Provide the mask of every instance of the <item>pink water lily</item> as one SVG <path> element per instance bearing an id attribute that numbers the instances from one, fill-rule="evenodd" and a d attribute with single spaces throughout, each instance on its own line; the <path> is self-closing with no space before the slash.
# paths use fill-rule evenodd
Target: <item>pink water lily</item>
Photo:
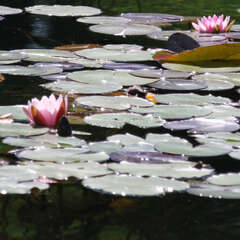
<path id="1" fill-rule="evenodd" d="M 197 19 L 197 25 L 196 23 L 192 23 L 192 25 L 195 29 L 197 31 L 201 33 L 217 33 L 228 32 L 234 23 L 234 21 L 232 21 L 229 25 L 230 17 L 231 16 L 227 16 L 224 20 L 224 15 L 218 16 L 216 16 L 215 14 L 211 17 L 212 16 L 205 17 L 205 16 L 200 19 Z"/>
<path id="2" fill-rule="evenodd" d="M 67 96 L 63 97 L 64 96 L 60 95 L 57 100 L 56 98 L 52 93 L 49 97 L 45 96 L 43 96 L 40 101 L 36 98 L 34 98 L 30 101 L 28 101 L 28 105 L 27 107 L 23 107 L 23 110 L 27 116 L 29 120 L 31 125 L 33 126 L 37 125 L 46 126 L 50 128 L 56 128 L 58 124 L 61 117 L 67 114 L 68 102 Z"/>

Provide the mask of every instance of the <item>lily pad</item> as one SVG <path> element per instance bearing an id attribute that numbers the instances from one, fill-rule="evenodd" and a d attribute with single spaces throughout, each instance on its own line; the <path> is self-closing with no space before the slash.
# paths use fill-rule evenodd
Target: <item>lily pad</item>
<path id="1" fill-rule="evenodd" d="M 148 114 L 152 113 L 154 117 L 160 117 L 164 119 L 184 119 L 193 117 L 197 117 L 209 115 L 212 111 L 209 109 L 197 106 L 187 105 L 153 105 L 155 106 L 145 108 L 139 107 L 135 107 L 131 109 L 131 111 L 137 113 Z"/>
<path id="2" fill-rule="evenodd" d="M 127 23 L 131 20 L 129 20 L 123 17 L 106 16 L 94 16 L 92 17 L 88 17 L 78 18 L 77 21 L 78 22 L 90 24 L 121 24 Z"/>
<path id="3" fill-rule="evenodd" d="M 15 105 L 10 106 L 12 105 L 9 105 L 5 106 L 0 106 L 0 115 L 2 115 L 9 114 L 9 113 L 13 115 L 13 119 L 15 120 L 28 121 L 28 119 L 23 111 L 23 109 L 22 109 L 24 105 L 17 105 L 13 106 Z"/>
<path id="4" fill-rule="evenodd" d="M 204 90 L 208 87 L 208 83 L 207 83 L 203 81 L 199 81 L 186 79 L 180 79 L 174 78 L 176 79 L 163 79 L 148 85 L 151 87 L 159 89 L 173 90 L 178 91 L 189 91 L 200 90 Z M 228 83 L 223 86 L 224 83 L 220 82 L 221 83 L 222 83 L 220 87 L 229 89 L 229 84 L 231 89 L 234 85 Z M 217 87 L 219 88 L 218 84 Z M 216 85 L 213 86 L 216 87 Z"/>
<path id="5" fill-rule="evenodd" d="M 154 104 L 150 102 L 141 98 L 136 97 L 120 96 L 112 96 L 114 97 L 108 96 L 88 96 L 84 97 L 80 97 L 76 99 L 74 103 L 76 106 L 92 108 L 105 108 L 120 110 L 125 110 L 130 108 L 133 106 L 140 107 L 140 106 L 144 107 L 148 107 L 153 105 Z"/>
<path id="6" fill-rule="evenodd" d="M 229 156 L 235 159 L 240 160 L 240 149 L 236 149 L 230 153 L 229 152 Z"/>
<path id="7" fill-rule="evenodd" d="M 113 171 L 108 170 L 105 164 L 99 164 L 95 162 L 74 163 L 62 164 L 57 164 L 46 162 L 40 164 L 35 162 L 31 163 L 30 164 L 25 162 L 26 166 L 35 171 L 39 176 L 43 176 L 48 178 L 52 178 L 60 180 L 66 180 L 70 177 L 75 177 L 79 179 L 84 179 L 89 177 L 93 177 L 101 175 L 101 176 L 107 174 L 111 173 Z"/>
<path id="8" fill-rule="evenodd" d="M 72 93 L 85 94 L 97 94 L 113 92 L 121 89 L 122 87 L 120 84 L 116 83 L 112 83 L 105 81 L 98 81 L 98 83 L 90 84 L 83 83 L 71 81 L 66 81 L 62 80 L 60 81 L 56 81 L 51 83 L 43 84 L 41 86 L 47 89 L 58 92 Z"/>
<path id="9" fill-rule="evenodd" d="M 185 18 L 182 16 L 169 14 L 153 13 L 122 13 L 121 16 L 135 22 L 153 23 L 162 22 L 176 22 L 181 21 Z"/>
<path id="10" fill-rule="evenodd" d="M 170 180 L 162 178 L 144 178 L 132 176 L 120 175 L 109 175 L 105 176 L 96 178 L 91 178 L 83 180 L 83 186 L 97 191 L 101 191 L 105 193 L 124 196 L 156 196 L 163 195 L 166 193 L 176 191 L 181 191 L 186 190 L 189 186 L 187 183 L 175 180 Z"/>
<path id="11" fill-rule="evenodd" d="M 28 67 L 16 65 L 0 65 L 0 73 L 5 74 L 13 75 L 32 76 L 39 76 L 53 74 L 62 72 L 62 70 L 61 68 L 53 67 L 42 67 L 30 66 Z"/>
<path id="12" fill-rule="evenodd" d="M 153 55 L 150 51 L 140 50 L 132 50 L 126 51 L 114 50 L 110 50 L 103 48 L 90 48 L 92 49 L 88 49 L 77 51 L 75 53 L 76 55 L 87 58 L 92 59 L 94 59 L 106 61 L 128 62 L 148 61 L 153 61 L 152 55 Z"/>
<path id="13" fill-rule="evenodd" d="M 166 104 L 185 105 L 197 105 L 202 106 L 210 104 L 224 104 L 231 103 L 231 100 L 227 98 L 221 97 L 216 97 L 212 95 L 203 96 L 201 95 L 191 93 L 187 94 L 182 94 L 178 93 L 180 94 L 169 94 L 155 95 L 154 99 L 158 102 Z"/>
<path id="14" fill-rule="evenodd" d="M 139 151 L 135 152 L 131 151 L 117 151 L 119 152 L 114 152 L 110 154 L 111 161 L 112 160 L 118 162 L 123 162 L 121 161 L 133 163 L 138 163 L 152 164 L 169 163 L 173 162 L 178 163 L 184 163 L 189 166 L 193 166 L 195 163 L 185 161 L 188 159 L 186 156 L 174 155 L 164 154 L 157 151 Z"/>
<path id="15" fill-rule="evenodd" d="M 85 141 L 75 137 L 62 137 L 52 134 L 45 134 L 43 135 L 35 136 L 27 138 L 19 137 L 8 137 L 4 139 L 3 138 L 3 143 L 15 146 L 22 147 L 38 147 L 42 146 L 47 147 L 69 147 L 74 146 L 74 147 L 78 146 L 79 147 L 87 144 L 86 143 Z"/>
<path id="16" fill-rule="evenodd" d="M 135 176 L 145 176 L 154 177 L 158 176 L 159 177 L 166 177 L 178 179 L 184 178 L 187 179 L 196 178 L 200 178 L 205 177 L 213 173 L 213 169 L 204 168 L 198 169 L 191 166 L 191 164 L 184 163 L 178 162 L 180 163 L 156 164 L 151 164 L 143 163 L 139 164 L 137 163 L 121 162 L 120 164 L 118 163 L 112 163 L 108 164 L 108 168 L 118 173 L 122 173 L 129 174 Z"/>
<path id="17" fill-rule="evenodd" d="M 152 32 L 157 31 L 161 31 L 161 28 L 154 26 L 147 25 L 141 24 L 123 23 L 125 24 L 116 24 L 112 23 L 114 24 L 102 24 L 90 26 L 89 29 L 94 32 L 100 33 L 113 35 L 117 36 L 121 36 L 123 37 L 131 35 L 145 35 Z"/>
<path id="18" fill-rule="evenodd" d="M 203 67 L 196 65 L 183 64 L 171 63 L 166 63 L 162 64 L 162 67 L 172 70 L 188 72 L 192 72 L 205 73 L 209 72 L 210 73 L 220 73 L 231 72 L 235 72 L 240 71 L 240 67 Z"/>
<path id="19" fill-rule="evenodd" d="M 107 137 L 108 142 L 109 141 L 113 141 L 117 143 L 119 143 L 126 146 L 127 145 L 131 145 L 139 142 L 143 142 L 146 141 L 142 138 L 128 133 L 124 134 L 117 134 Z"/>
<path id="20" fill-rule="evenodd" d="M 231 186 L 233 187 L 225 186 L 218 186 L 210 184 L 197 184 L 186 190 L 188 193 L 194 195 L 201 197 L 215 198 L 222 199 L 240 199 L 240 186 Z"/>
<path id="21" fill-rule="evenodd" d="M 229 186 L 240 185 L 240 174 L 238 173 L 229 173 L 227 174 L 223 174 L 215 175 L 211 177 L 208 178 L 207 181 L 212 184 L 223 186 Z"/>
<path id="22" fill-rule="evenodd" d="M 107 64 L 103 64 L 103 68 L 107 69 L 118 70 L 129 70 L 146 69 L 154 69 L 157 67 L 153 66 L 152 66 L 144 64 L 128 63 L 105 63 Z"/>
<path id="23" fill-rule="evenodd" d="M 124 86 L 141 85 L 145 85 L 153 82 L 157 80 L 151 79 L 135 77 L 131 75 L 127 72 L 123 71 L 100 70 L 90 71 L 86 70 L 84 71 L 76 71 L 68 74 L 67 77 L 71 79 L 72 80 L 82 83 L 93 84 L 98 84 L 102 82 L 106 84 L 120 84 Z"/>
<path id="24" fill-rule="evenodd" d="M 5 15 L 9 15 L 22 13 L 23 10 L 18 8 L 14 8 L 5 6 L 0 6 L 0 14 L 1 16 Z"/>
<path id="25" fill-rule="evenodd" d="M 99 162 L 107 160 L 109 157 L 107 154 L 102 152 L 98 153 L 88 153 L 89 149 L 85 147 L 81 148 L 66 148 L 62 149 L 58 148 L 55 149 L 51 148 L 41 148 L 33 150 L 24 150 L 18 153 L 17 152 L 17 157 L 21 159 L 26 159 L 40 161 L 54 162 L 64 164 L 75 162 Z"/>
<path id="26" fill-rule="evenodd" d="M 238 124 L 234 122 L 220 119 L 212 119 L 200 118 L 196 118 L 194 119 L 182 120 L 169 122 L 165 124 L 164 125 L 165 128 L 173 130 L 185 130 L 189 129 L 190 132 L 198 133 L 209 132 L 232 132 L 236 131 L 240 128 Z"/>
<path id="27" fill-rule="evenodd" d="M 112 153 L 113 152 L 117 152 L 121 150 L 122 149 L 122 145 L 116 142 L 113 142 L 105 141 L 103 142 L 96 142 L 90 143 L 89 148 L 92 152 L 104 152 L 108 154 Z"/>
<path id="28" fill-rule="evenodd" d="M 1 137 L 12 136 L 29 136 L 47 133 L 49 129 L 47 128 L 34 128 L 29 125 L 30 124 L 14 123 L 0 123 L 0 135 Z"/>
<path id="29" fill-rule="evenodd" d="M 26 11 L 33 14 L 38 14 L 52 16 L 88 16 L 97 15 L 101 13 L 101 9 L 85 6 L 80 6 L 62 5 L 37 5 L 30 7 L 26 7 L 25 10 Z"/>
<path id="30" fill-rule="evenodd" d="M 107 44 L 103 46 L 103 48 L 109 50 L 123 51 L 127 52 L 125 51 L 131 51 L 142 50 L 143 48 L 143 46 L 134 44 Z"/>
<path id="31" fill-rule="evenodd" d="M 163 125 L 165 121 L 159 118 L 153 118 L 153 117 L 149 115 L 143 116 L 139 114 L 129 113 L 104 113 L 102 114 L 94 114 L 90 116 L 84 117 L 84 121 L 88 124 L 101 127 L 112 128 L 122 128 L 125 124 L 129 124 L 142 128 L 155 127 L 159 127 Z"/>

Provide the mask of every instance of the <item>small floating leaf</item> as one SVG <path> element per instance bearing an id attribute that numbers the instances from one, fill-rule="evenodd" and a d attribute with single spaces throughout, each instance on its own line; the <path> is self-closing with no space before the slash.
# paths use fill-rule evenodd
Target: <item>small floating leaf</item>
<path id="1" fill-rule="evenodd" d="M 18 14 L 22 12 L 24 10 L 17 8 L 13 8 L 5 6 L 0 6 L 0 14 L 1 16 L 6 15 Z"/>
<path id="2" fill-rule="evenodd" d="M 91 17 L 87 17 L 79 18 L 78 17 L 77 22 L 92 24 L 122 24 L 127 23 L 131 20 L 129 20 L 123 17 L 106 16 L 95 16 Z"/>
<path id="3" fill-rule="evenodd" d="M 240 174 L 238 173 L 229 173 L 227 174 L 214 175 L 214 176 L 208 178 L 207 181 L 212 184 L 224 186 L 229 186 L 240 185 Z"/>

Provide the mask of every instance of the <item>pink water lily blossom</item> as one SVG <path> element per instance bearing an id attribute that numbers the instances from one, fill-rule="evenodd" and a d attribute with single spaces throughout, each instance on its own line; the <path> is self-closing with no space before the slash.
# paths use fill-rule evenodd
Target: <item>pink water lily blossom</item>
<path id="1" fill-rule="evenodd" d="M 56 128 L 58 124 L 61 117 L 67 114 L 68 102 L 67 96 L 63 97 L 61 94 L 57 99 L 52 93 L 49 97 L 45 96 L 43 96 L 40 101 L 36 98 L 34 98 L 30 101 L 28 101 L 28 105 L 27 107 L 23 107 L 23 111 L 24 111 L 29 120 L 31 125 L 33 126 L 37 125 L 46 126 L 50 128 Z"/>
<path id="2" fill-rule="evenodd" d="M 230 16 L 227 16 L 224 20 L 224 15 L 216 16 L 215 14 L 211 17 L 212 16 L 205 17 L 205 16 L 200 19 L 197 19 L 197 25 L 196 23 L 192 23 L 192 25 L 195 29 L 197 31 L 201 33 L 217 33 L 228 32 L 234 23 L 234 21 L 233 20 L 230 24 L 229 22 L 230 20 Z"/>

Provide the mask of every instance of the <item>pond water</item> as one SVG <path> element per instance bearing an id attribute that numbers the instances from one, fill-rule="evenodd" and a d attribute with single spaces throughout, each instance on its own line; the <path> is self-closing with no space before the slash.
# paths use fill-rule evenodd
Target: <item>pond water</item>
<path id="1" fill-rule="evenodd" d="M 72 177 L 67 181 L 57 184 L 52 184 L 50 188 L 42 191 L 34 190 L 29 194 L 0 194 L 0 239 L 19 240 L 50 240 L 77 240 L 81 239 L 96 240 L 108 239 L 115 240 L 144 240 L 161 239 L 165 240 L 192 239 L 232 240 L 240 238 L 240 231 L 239 227 L 240 215 L 238 211 L 239 199 L 224 199 L 212 198 L 210 193 L 207 198 L 191 195 L 184 192 L 176 192 L 155 197 L 142 197 L 120 196 L 112 194 L 106 194 L 83 187 L 80 180 Z M 75 17 L 57 17 L 25 13 L 6 16 L 6 20 L 0 21 L 0 42 L 1 50 L 8 50 L 36 48 L 40 49 L 45 48 L 49 49 L 66 44 L 135 44 L 144 46 L 148 48 L 166 48 L 166 42 L 152 39 L 142 36 L 115 36 L 89 31 L 89 25 L 77 22 Z M 41 4 L 60 4 L 85 5 L 101 9 L 106 16 L 118 16 L 122 13 L 133 12 L 145 12 L 175 14 L 185 16 L 199 16 L 217 14 L 229 15 L 239 23 L 240 14 L 235 10 L 240 7 L 239 1 L 207 0 L 192 1 L 188 0 L 150 0 L 146 1 L 138 0 L 98 0 L 58 1 L 51 0 L 45 1 L 1 0 L 0 5 L 23 9 L 26 7 Z M 29 99 L 51 94 L 50 90 L 41 87 L 38 85 L 50 82 L 39 77 L 5 75 L 5 80 L 0 83 L 0 106 L 26 104 Z M 90 125 L 72 124 L 72 130 L 90 132 L 90 136 L 81 134 L 80 138 L 89 142 L 96 141 L 105 141 L 107 137 L 117 134 L 124 134 L 129 133 L 143 138 L 150 133 L 158 134 L 169 133 L 176 137 L 182 137 L 196 145 L 196 141 L 185 131 L 172 131 L 164 127 L 140 128 L 129 124 L 121 129 L 113 128 L 95 127 Z M 192 161 L 197 162 L 202 161 L 206 164 L 210 164 L 217 173 L 240 172 L 240 160 L 235 160 L 227 155 L 220 156 L 202 157 L 198 156 Z M 230 99 L 235 103 L 239 98 L 236 88 L 212 93 L 213 95 Z M 2 166 L 7 162 L 13 165 L 16 163 L 16 156 L 2 151 L 1 158 Z M 189 30 L 190 24 L 175 23 L 171 26 L 164 27 L 166 30 L 173 29 Z M 160 90 L 156 93 L 172 93 L 175 91 Z M 2 145 L 7 151 L 16 148 Z M 160 66 L 156 63 L 150 63 L 154 66 Z M 22 65 L 29 65 L 25 61 Z M 195 179 L 189 181 L 194 184 Z"/>

